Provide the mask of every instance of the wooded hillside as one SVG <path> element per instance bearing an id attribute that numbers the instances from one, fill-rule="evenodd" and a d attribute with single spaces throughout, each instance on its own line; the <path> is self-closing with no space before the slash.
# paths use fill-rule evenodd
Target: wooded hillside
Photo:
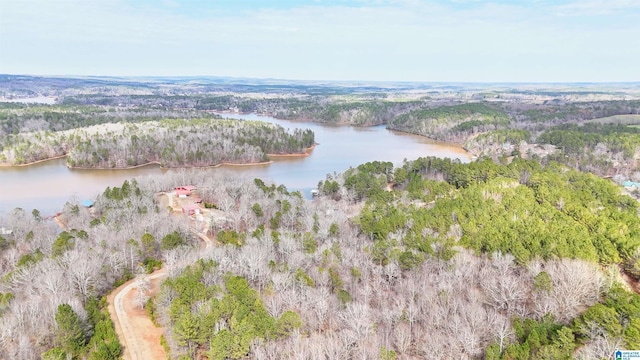
<path id="1" fill-rule="evenodd" d="M 262 122 L 221 119 L 166 119 L 159 121 L 148 121 L 135 124 L 104 124 L 78 129 L 55 132 L 44 131 L 21 133 L 4 137 L 0 161 L 10 164 L 22 164 L 64 155 L 68 155 L 67 162 L 71 167 L 90 168 L 123 168 L 151 163 L 158 163 L 165 167 L 197 167 L 217 165 L 227 162 L 240 163 L 255 163 L 269 161 L 268 154 L 304 154 L 306 149 L 314 144 L 314 135 L 312 131 L 295 129 L 290 133 L 280 126 Z"/>
<path id="2" fill-rule="evenodd" d="M 608 356 L 614 348 L 640 346 L 640 297 L 625 290 L 626 284 L 619 276 L 619 265 L 637 279 L 639 265 L 638 204 L 606 180 L 553 165 L 542 167 L 534 162 L 515 161 L 506 166 L 487 161 L 464 164 L 431 158 L 410 161 L 395 169 L 391 163 L 371 162 L 320 183 L 321 196 L 313 201 L 304 200 L 300 194 L 256 179 L 252 181 L 215 177 L 197 170 L 128 182 L 99 196 L 93 211 L 69 203 L 62 218 L 68 230 L 61 232 L 37 214 L 17 210 L 1 221 L 14 232 L 2 240 L 1 260 L 3 304 L 1 348 L 3 358 L 34 358 L 55 345 L 58 352 L 88 354 L 92 327 L 87 308 L 90 299 L 102 296 L 120 280 L 158 265 L 160 260 L 170 277 L 150 304 L 155 319 L 166 328 L 166 342 L 174 358 L 262 358 L 271 359 L 316 357 L 417 358 L 596 358 Z M 190 221 L 185 215 L 173 216 L 157 204 L 154 194 L 186 182 L 198 185 L 203 202 L 216 207 L 224 222 L 211 222 L 210 232 L 219 244 L 203 249 L 188 229 Z M 56 324 L 61 303 L 70 305 L 78 320 L 66 309 L 68 324 L 79 322 L 83 331 L 74 346 L 58 341 L 60 328 Z"/>

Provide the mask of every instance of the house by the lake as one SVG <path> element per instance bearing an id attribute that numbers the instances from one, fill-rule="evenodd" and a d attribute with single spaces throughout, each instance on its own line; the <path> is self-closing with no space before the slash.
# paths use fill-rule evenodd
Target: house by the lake
<path id="1" fill-rule="evenodd" d="M 187 215 L 189 216 L 194 215 L 199 215 L 201 211 L 201 208 L 196 204 L 190 204 L 182 207 L 182 212 Z"/>
<path id="2" fill-rule="evenodd" d="M 181 186 L 175 187 L 176 197 L 184 197 L 191 196 L 193 191 L 196 190 L 196 187 L 192 185 L 188 185 L 184 186 Z"/>

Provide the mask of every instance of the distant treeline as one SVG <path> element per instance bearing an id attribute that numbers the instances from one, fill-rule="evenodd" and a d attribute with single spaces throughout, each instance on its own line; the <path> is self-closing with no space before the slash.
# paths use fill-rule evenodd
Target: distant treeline
<path id="1" fill-rule="evenodd" d="M 503 112 L 486 104 L 478 103 L 470 103 L 461 105 L 449 106 L 443 106 L 431 109 L 426 109 L 414 110 L 394 118 L 387 126 L 388 128 L 417 134 L 441 140 L 453 140 L 461 136 L 467 136 L 471 134 L 495 129 L 501 125 L 507 125 L 510 121 L 509 117 Z"/>
<path id="2" fill-rule="evenodd" d="M 0 103 L 0 141 L 6 135 L 37 131 L 60 131 L 107 123 L 125 122 L 130 123 L 173 118 L 188 118 L 203 117 L 193 111 L 181 110 L 175 111 L 166 109 L 149 107 L 119 108 L 103 106 L 71 105 L 53 105 L 10 103 Z M 217 117 L 212 114 L 206 117 Z"/>
<path id="3" fill-rule="evenodd" d="M 475 155 L 485 155 L 494 157 L 518 155 L 528 158 L 548 157 L 575 167 L 605 175 L 629 174 L 636 170 L 634 158 L 638 150 L 636 135 L 632 126 L 598 125 L 583 125 L 605 116 L 636 114 L 640 111 L 640 101 L 629 100 L 574 102 L 558 99 L 542 103 L 510 101 L 483 101 L 458 97 L 428 97 L 405 99 L 364 93 L 341 95 L 300 93 L 287 96 L 254 96 L 205 94 L 171 95 L 123 95 L 91 94 L 67 96 L 62 99 L 62 105 L 41 106 L 6 104 L 0 106 L 0 147 L 9 147 L 17 141 L 8 139 L 7 135 L 38 130 L 55 131 L 111 122 L 138 122 L 174 118 L 216 117 L 212 111 L 225 111 L 267 114 L 284 119 L 362 126 L 385 124 L 390 129 L 414 133 L 438 140 L 462 143 Z M 70 150 L 67 144 L 53 144 L 57 149 L 46 152 L 25 148 L 15 157 L 5 155 L 5 159 L 18 158 L 44 158 Z M 134 158 L 128 157 L 126 163 L 139 163 Z M 194 153 L 189 157 L 203 159 L 199 153 Z M 633 124 L 633 119 L 624 122 Z"/>
<path id="4" fill-rule="evenodd" d="M 12 164 L 22 164 L 68 154 L 67 162 L 72 167 L 95 168 L 125 168 L 155 162 L 167 167 L 211 166 L 227 162 L 242 163 L 254 163 L 268 161 L 268 154 L 303 154 L 307 148 L 315 144 L 313 131 L 296 129 L 291 133 L 280 126 L 267 123 L 236 120 L 208 119 L 194 119 L 188 120 L 167 119 L 159 121 L 150 121 L 134 124 L 110 124 L 61 132 L 37 132 L 5 136 L 0 161 Z"/>
<path id="5" fill-rule="evenodd" d="M 506 117 L 518 123 L 528 123 L 537 124 L 580 121 L 621 114 L 637 114 L 640 110 L 640 101 L 632 100 L 619 100 L 582 102 L 546 101 L 542 104 L 504 101 L 482 102 L 475 98 L 470 100 L 462 97 L 424 97 L 408 101 L 403 99 L 395 100 L 389 98 L 388 93 L 354 93 L 350 95 L 343 95 L 295 93 L 289 96 L 265 97 L 249 97 L 241 95 L 206 95 L 202 94 L 180 95 L 109 95 L 99 94 L 67 96 L 61 101 L 65 105 L 80 105 L 118 106 L 219 111 L 233 110 L 248 113 L 265 113 L 279 118 L 359 125 L 368 125 L 386 123 L 396 119 L 395 123 L 402 124 L 429 119 L 441 119 L 449 115 L 478 114 L 502 120 Z M 471 104 L 470 108 L 451 109 L 445 108 L 431 112 L 429 110 L 443 106 L 447 107 L 462 104 Z M 480 103 L 484 107 L 473 107 Z"/>

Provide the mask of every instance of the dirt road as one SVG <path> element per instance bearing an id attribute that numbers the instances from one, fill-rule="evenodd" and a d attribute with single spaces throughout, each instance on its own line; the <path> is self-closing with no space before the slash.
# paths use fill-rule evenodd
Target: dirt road
<path id="1" fill-rule="evenodd" d="M 155 326 L 148 317 L 145 310 L 137 307 L 133 304 L 135 284 L 135 279 L 124 284 L 111 293 L 107 298 L 110 316 L 115 326 L 118 337 L 123 346 L 122 359 L 128 360 L 166 359 L 166 355 L 164 350 L 160 344 L 159 339 L 163 331 L 162 329 Z M 161 269 L 151 274 L 146 275 L 151 285 L 151 295 L 155 294 L 158 290 L 161 279 L 167 275 L 165 269 Z"/>
<path id="2" fill-rule="evenodd" d="M 134 279 L 114 290 L 107 298 L 109 311 L 111 318 L 114 323 L 117 335 L 124 348 L 122 358 L 126 360 L 166 359 L 166 354 L 159 340 L 164 330 L 155 326 L 148 317 L 145 310 L 134 305 L 134 299 L 136 292 L 136 280 Z M 199 225 L 190 230 L 203 241 L 205 249 L 213 246 L 213 241 L 207 237 L 206 232 L 210 226 L 210 217 L 207 209 L 202 209 L 203 214 L 206 215 L 202 221 L 194 221 Z M 146 276 L 150 283 L 151 287 L 149 295 L 153 297 L 158 291 L 161 280 L 168 275 L 164 268 Z M 172 208 L 174 212 L 179 212 L 174 201 L 175 192 L 158 196 L 161 204 Z"/>

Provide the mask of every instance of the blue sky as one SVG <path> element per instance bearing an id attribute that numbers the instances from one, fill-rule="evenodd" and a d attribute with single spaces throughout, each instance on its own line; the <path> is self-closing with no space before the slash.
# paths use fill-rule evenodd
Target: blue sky
<path id="1" fill-rule="evenodd" d="M 500 82 L 529 82 L 640 81 L 640 0 L 493 0 L 285 0 L 281 1 L 217 0 L 202 1 L 194 0 L 2 0 L 0 4 L 0 73 L 56 75 L 114 75 L 118 76 L 201 75 L 317 80 Z"/>

